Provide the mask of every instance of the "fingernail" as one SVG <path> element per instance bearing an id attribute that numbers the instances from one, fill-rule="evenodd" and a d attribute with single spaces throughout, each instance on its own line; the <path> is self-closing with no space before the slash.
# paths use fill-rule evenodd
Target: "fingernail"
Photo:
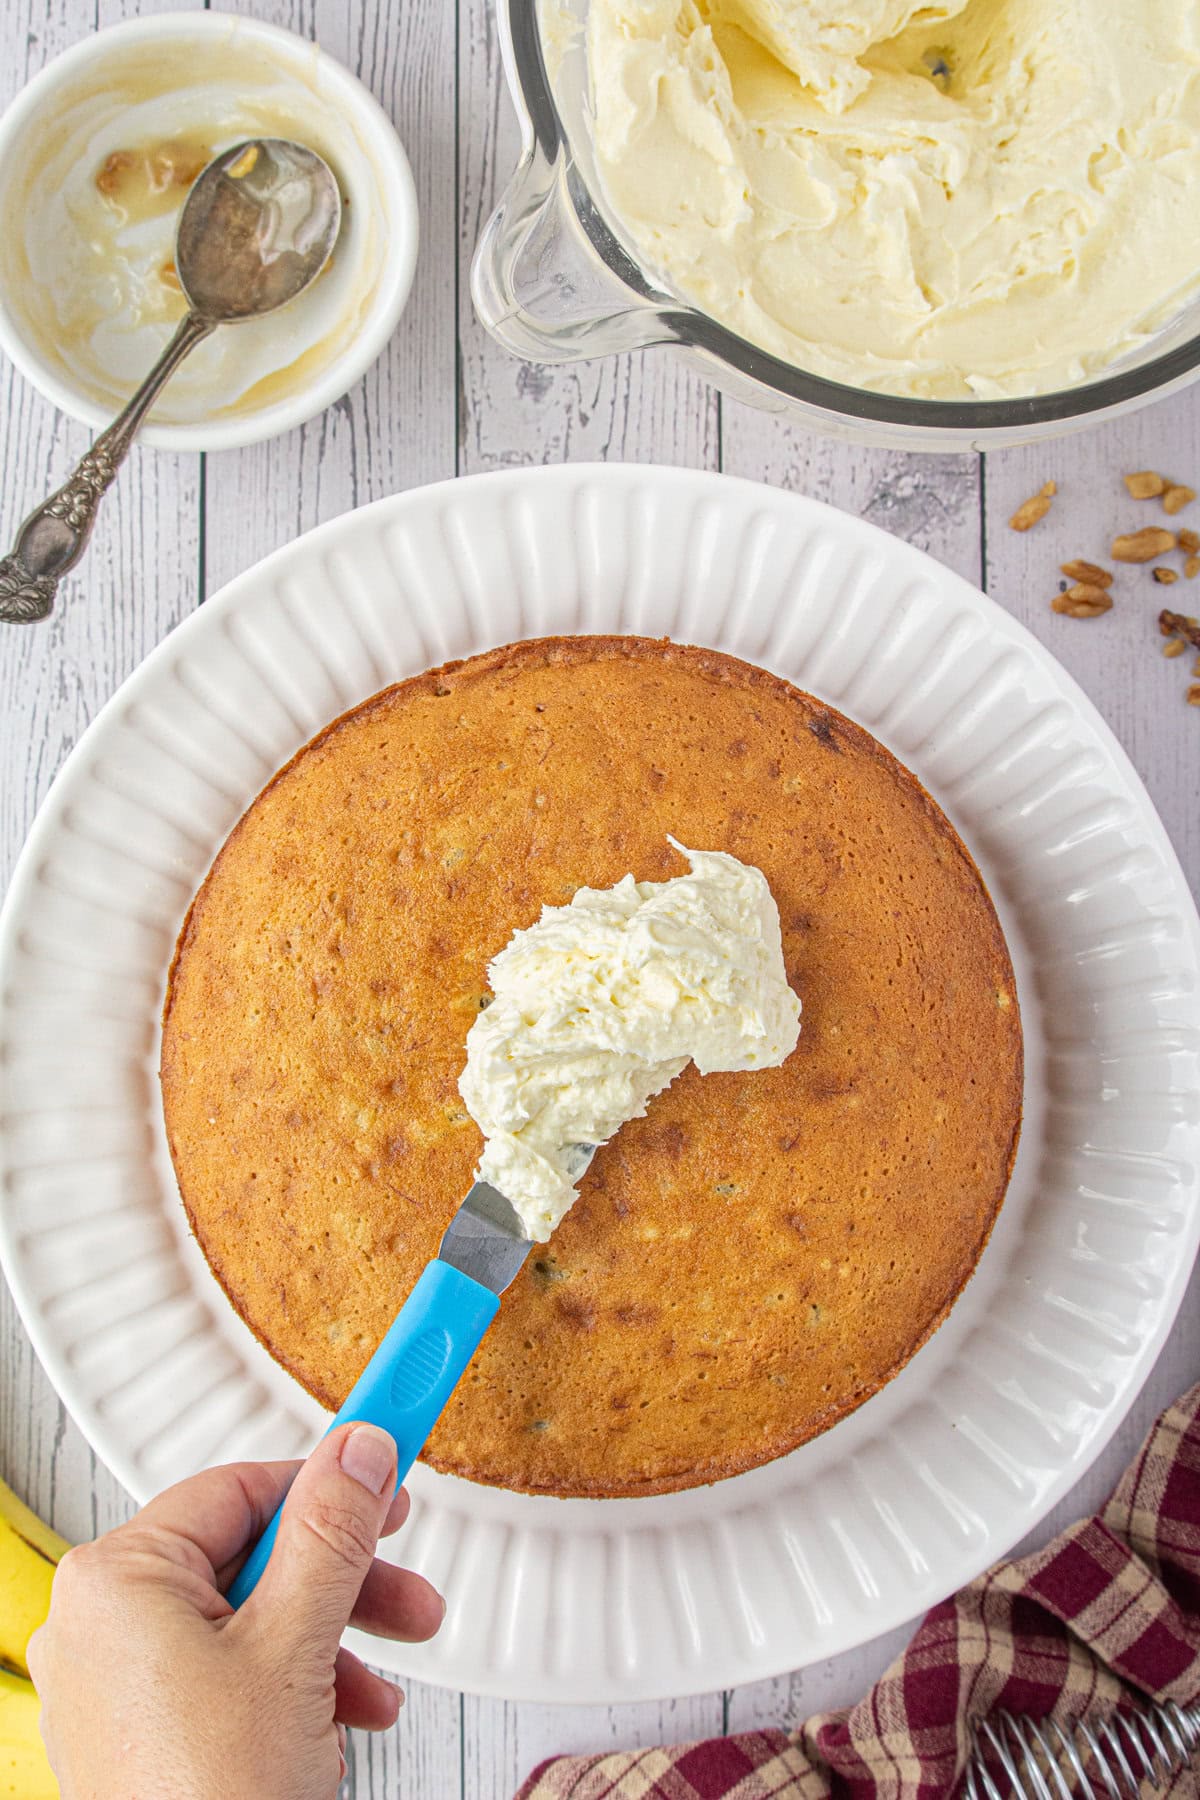
<path id="1" fill-rule="evenodd" d="M 394 1475 L 396 1463 L 396 1449 L 392 1438 L 385 1432 L 371 1425 L 357 1425 L 343 1441 L 340 1454 L 340 1465 L 344 1472 L 374 1494 L 381 1495 Z"/>

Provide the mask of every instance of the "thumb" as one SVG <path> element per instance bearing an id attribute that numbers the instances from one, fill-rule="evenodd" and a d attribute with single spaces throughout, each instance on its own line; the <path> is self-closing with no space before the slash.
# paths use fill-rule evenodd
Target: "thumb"
<path id="1" fill-rule="evenodd" d="M 284 1506 L 277 1538 L 264 1574 L 246 1606 L 294 1646 L 334 1655 L 374 1555 L 378 1539 L 395 1491 L 397 1455 L 393 1438 L 372 1424 L 351 1424 L 336 1429 L 321 1441 L 295 1479 Z"/>

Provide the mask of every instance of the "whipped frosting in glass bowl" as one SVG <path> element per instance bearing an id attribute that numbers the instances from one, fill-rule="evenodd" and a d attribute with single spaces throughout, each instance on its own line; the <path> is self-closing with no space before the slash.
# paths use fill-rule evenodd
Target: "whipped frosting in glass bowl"
<path id="1" fill-rule="evenodd" d="M 177 371 L 150 415 L 141 439 L 162 448 L 216 449 L 257 441 L 310 419 L 346 391 L 374 360 L 397 325 L 411 286 L 417 250 L 417 202 L 407 159 L 389 119 L 359 81 L 311 42 L 255 20 L 215 12 L 188 12 L 133 20 L 90 37 L 51 63 L 25 88 L 0 122 L 0 343 L 24 374 L 61 409 L 97 427 L 108 422 L 148 371 L 186 309 L 172 263 L 177 219 L 192 180 L 212 157 L 247 137 L 278 136 L 305 142 L 326 159 L 342 187 L 343 224 L 333 256 L 313 287 L 275 315 L 219 328 Z"/>
<path id="2" fill-rule="evenodd" d="M 532 360 L 563 361 L 660 344 L 674 347 L 720 388 L 836 435 L 909 449 L 958 450 L 1049 437 L 1164 396 L 1200 374 L 1200 251 L 1185 218 L 1194 207 L 1200 139 L 1200 16 L 1183 0 L 1053 0 L 1039 8 L 1029 0 L 869 0 L 861 8 L 794 0 L 498 0 L 505 67 L 523 129 L 522 161 L 477 247 L 471 288 L 483 322 L 506 347 Z M 1050 291 L 1054 342 L 1041 342 L 1040 289 Z M 1106 317 L 1091 311 L 1100 293 L 1115 301 Z M 1056 269 L 1066 300 L 1052 312 Z M 791 254 L 806 233 L 812 255 Z"/>
<path id="3" fill-rule="evenodd" d="M 815 374 L 909 397 L 1019 398 L 1079 385 L 1143 346 L 1200 294 L 1200 10 L 1189 0 L 829 0 L 591 0 L 586 28 L 594 143 L 603 192 L 643 257 L 672 286 L 743 337 Z"/>

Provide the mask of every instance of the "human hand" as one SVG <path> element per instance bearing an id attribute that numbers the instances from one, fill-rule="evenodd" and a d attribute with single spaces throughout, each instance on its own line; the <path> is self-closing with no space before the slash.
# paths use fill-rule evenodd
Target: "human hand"
<path id="1" fill-rule="evenodd" d="M 444 1602 L 424 1578 L 373 1559 L 377 1538 L 399 1529 L 409 1509 L 403 1489 L 392 1499 L 397 1456 L 392 1438 L 373 1426 L 351 1424 L 330 1432 L 305 1463 L 239 1464 L 212 1469 L 170 1488 L 123 1526 L 66 1554 L 54 1579 L 49 1620 L 30 1640 L 28 1663 L 42 1702 L 42 1730 L 64 1800 L 332 1800 L 344 1770 L 345 1728 L 386 1729 L 394 1723 L 404 1696 L 339 1645 L 348 1621 L 378 1636 L 417 1643 L 435 1634 L 444 1614 Z M 236 1614 L 222 1594 L 286 1493 L 288 1497 L 268 1569 Z"/>

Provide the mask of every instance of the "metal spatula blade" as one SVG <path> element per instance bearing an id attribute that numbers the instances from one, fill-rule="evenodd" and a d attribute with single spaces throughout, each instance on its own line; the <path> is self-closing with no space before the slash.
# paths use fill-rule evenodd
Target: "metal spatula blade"
<path id="1" fill-rule="evenodd" d="M 490 1184 L 477 1181 L 464 1198 L 442 1238 L 438 1258 L 429 1263 L 328 1430 L 350 1421 L 373 1423 L 388 1431 L 397 1445 L 397 1488 L 408 1473 L 499 1308 L 499 1297 L 517 1276 L 533 1246 L 511 1201 Z M 228 1590 L 227 1597 L 235 1607 L 246 1601 L 267 1566 L 282 1512 L 281 1506 Z M 577 1143 L 567 1152 L 571 1181 L 578 1180 L 590 1163 L 597 1146 Z"/>

